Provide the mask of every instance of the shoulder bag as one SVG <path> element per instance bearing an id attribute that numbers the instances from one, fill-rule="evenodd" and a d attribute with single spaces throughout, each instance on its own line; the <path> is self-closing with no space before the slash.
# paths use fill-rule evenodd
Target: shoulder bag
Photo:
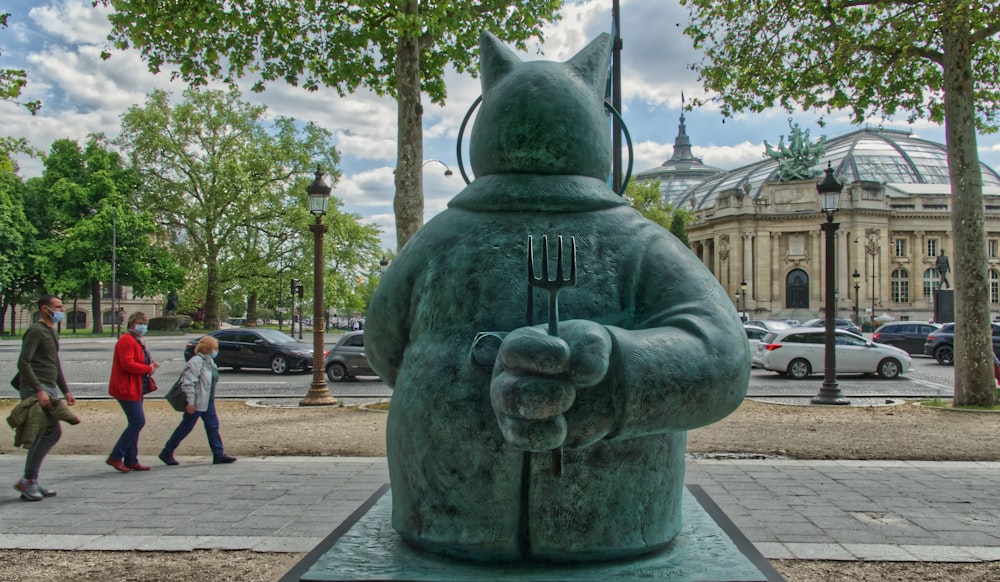
<path id="1" fill-rule="evenodd" d="M 179 377 L 166 394 L 165 399 L 169 402 L 173 409 L 179 412 L 185 412 L 187 405 L 187 400 L 185 395 L 181 388 L 181 378 Z"/>

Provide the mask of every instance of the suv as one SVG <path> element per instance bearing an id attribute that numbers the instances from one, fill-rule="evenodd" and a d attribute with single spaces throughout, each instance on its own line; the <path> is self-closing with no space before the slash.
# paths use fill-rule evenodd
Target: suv
<path id="1" fill-rule="evenodd" d="M 871 336 L 873 341 L 901 348 L 911 354 L 923 354 L 927 336 L 940 328 L 938 324 L 918 322 L 897 322 L 880 325 Z"/>
<path id="2" fill-rule="evenodd" d="M 928 335 L 923 351 L 924 355 L 933 356 L 941 365 L 954 365 L 954 323 L 949 323 L 943 325 L 937 330 Z M 993 352 L 1000 357 L 1000 324 L 991 323 L 992 331 Z"/>
<path id="3" fill-rule="evenodd" d="M 364 331 L 351 331 L 344 334 L 325 356 L 324 365 L 327 377 L 332 382 L 340 382 L 356 376 L 375 376 L 376 374 L 369 365 L 364 348 Z"/>

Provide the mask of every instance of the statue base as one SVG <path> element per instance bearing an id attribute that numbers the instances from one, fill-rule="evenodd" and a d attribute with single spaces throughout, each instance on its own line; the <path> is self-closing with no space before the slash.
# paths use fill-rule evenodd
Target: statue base
<path id="1" fill-rule="evenodd" d="M 700 487 L 691 485 L 685 490 L 682 505 L 682 530 L 667 549 L 636 559 L 579 565 L 530 564 L 526 565 L 486 564 L 455 560 L 431 554 L 406 544 L 391 526 L 391 494 L 387 484 L 377 492 L 349 518 L 282 578 L 280 582 L 388 581 L 437 582 L 442 580 L 489 581 L 627 581 L 631 580 L 769 582 L 784 581 L 781 576 L 754 547 Z"/>

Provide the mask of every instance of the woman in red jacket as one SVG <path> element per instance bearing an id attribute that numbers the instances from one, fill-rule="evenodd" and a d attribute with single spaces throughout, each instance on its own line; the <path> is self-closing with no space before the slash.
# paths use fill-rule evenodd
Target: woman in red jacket
<path id="1" fill-rule="evenodd" d="M 150 376 L 160 366 L 151 359 L 143 337 L 147 330 L 147 317 L 141 311 L 131 314 L 127 322 L 128 333 L 122 335 L 116 344 L 114 354 L 109 385 L 109 394 L 117 400 L 125 413 L 128 423 L 105 463 L 126 474 L 130 470 L 145 471 L 150 468 L 139 463 L 137 455 L 139 434 L 144 426 L 143 396 L 148 390 Z"/>

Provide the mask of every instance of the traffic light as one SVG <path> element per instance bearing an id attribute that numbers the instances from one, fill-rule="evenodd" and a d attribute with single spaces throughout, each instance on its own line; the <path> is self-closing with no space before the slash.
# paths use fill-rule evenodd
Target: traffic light
<path id="1" fill-rule="evenodd" d="M 291 278 L 291 293 L 294 297 L 298 289 L 299 285 L 299 279 L 295 278 Z"/>
<path id="2" fill-rule="evenodd" d="M 303 299 L 304 293 L 304 286 L 300 284 L 298 284 L 297 289 L 298 296 L 300 300 Z"/>

